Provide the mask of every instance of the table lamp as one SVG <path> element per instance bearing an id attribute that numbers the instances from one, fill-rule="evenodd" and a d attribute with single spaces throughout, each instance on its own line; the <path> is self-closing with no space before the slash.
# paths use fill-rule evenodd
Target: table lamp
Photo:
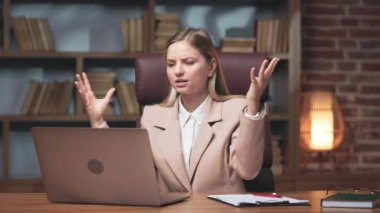
<path id="1" fill-rule="evenodd" d="M 304 94 L 303 102 L 301 106 L 300 131 L 301 146 L 305 151 L 317 152 L 320 159 L 322 158 L 322 153 L 336 149 L 342 142 L 344 135 L 345 127 L 342 113 L 338 103 L 333 93 L 325 91 L 315 91 L 311 92 L 308 92 Z"/>

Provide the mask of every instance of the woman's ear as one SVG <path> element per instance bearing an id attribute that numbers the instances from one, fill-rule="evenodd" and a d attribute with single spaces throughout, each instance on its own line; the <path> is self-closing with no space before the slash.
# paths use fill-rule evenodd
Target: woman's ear
<path id="1" fill-rule="evenodd" d="M 214 58 L 212 58 L 209 65 L 209 70 L 208 75 L 209 77 L 213 76 L 216 70 L 217 64 L 216 59 Z"/>

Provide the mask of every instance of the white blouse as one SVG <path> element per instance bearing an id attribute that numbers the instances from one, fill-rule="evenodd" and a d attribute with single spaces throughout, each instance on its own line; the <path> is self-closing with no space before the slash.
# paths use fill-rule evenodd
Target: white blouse
<path id="1" fill-rule="evenodd" d="M 206 97 L 204 101 L 191 113 L 186 110 L 182 103 L 182 101 L 180 97 L 179 104 L 179 119 L 181 132 L 181 136 L 182 152 L 185 165 L 187 172 L 189 169 L 189 164 L 192 146 L 194 142 L 198 132 L 199 127 L 202 121 L 206 104 L 205 104 L 209 98 L 210 97 Z"/>

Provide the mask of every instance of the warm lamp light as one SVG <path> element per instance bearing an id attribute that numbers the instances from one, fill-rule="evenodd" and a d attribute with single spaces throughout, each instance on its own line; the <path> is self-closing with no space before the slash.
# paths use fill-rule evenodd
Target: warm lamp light
<path id="1" fill-rule="evenodd" d="M 343 139 L 345 129 L 343 116 L 337 101 L 333 94 L 330 92 L 319 91 L 315 92 L 311 92 L 305 93 L 301 110 L 301 119 L 300 123 L 301 137 L 301 147 L 308 151 L 329 151 L 337 148 L 341 143 Z"/>

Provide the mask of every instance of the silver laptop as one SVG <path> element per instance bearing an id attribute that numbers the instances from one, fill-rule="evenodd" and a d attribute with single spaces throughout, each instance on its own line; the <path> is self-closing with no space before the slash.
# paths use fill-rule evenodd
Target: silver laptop
<path id="1" fill-rule="evenodd" d="M 109 204 L 124 205 L 159 206 L 182 201 L 189 197 L 189 194 L 177 193 L 160 194 L 148 134 L 145 129 L 123 128 L 94 129 L 90 128 L 47 127 L 33 127 L 32 132 L 44 184 L 48 199 L 52 202 L 73 203 Z"/>

